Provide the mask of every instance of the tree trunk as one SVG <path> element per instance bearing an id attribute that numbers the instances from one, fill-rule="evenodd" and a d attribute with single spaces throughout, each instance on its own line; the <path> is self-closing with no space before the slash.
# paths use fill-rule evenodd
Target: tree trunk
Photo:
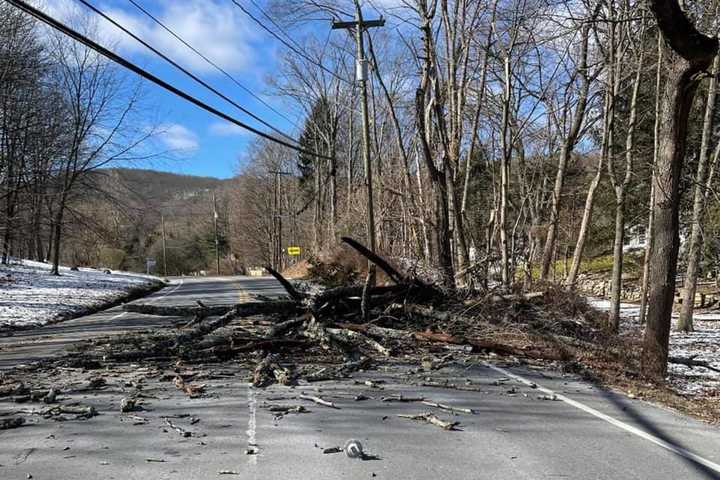
<path id="1" fill-rule="evenodd" d="M 583 256 L 584 248 L 593 214 L 595 195 L 602 179 L 602 175 L 606 157 L 608 156 L 610 132 L 610 122 L 609 118 L 610 112 L 615 109 L 610 103 L 615 101 L 609 91 L 605 94 L 602 145 L 600 156 L 598 162 L 596 174 L 593 178 L 588 190 L 580 228 L 577 239 L 571 267 L 565 282 L 566 287 L 571 289 L 575 287 Z"/>
<path id="2" fill-rule="evenodd" d="M 626 192 L 632 177 L 634 158 L 635 134 L 638 98 L 644 65 L 644 50 L 640 51 L 633 85 L 625 148 L 625 168 L 624 175 L 621 181 L 617 181 L 614 170 L 614 157 L 610 157 L 608 162 L 609 176 L 615 191 L 616 203 L 616 220 L 612 278 L 611 290 L 610 327 L 613 332 L 618 332 L 620 323 L 620 303 L 622 298 L 623 250 L 625 223 L 625 204 Z M 610 111 L 614 114 L 614 100 L 618 94 L 619 81 L 613 80 L 613 107 Z M 623 59 L 622 55 L 618 55 L 615 72 L 620 72 Z M 611 118 L 610 139 L 612 148 L 612 139 L 614 135 L 614 119 Z M 645 19 L 643 18 L 640 38 L 644 37 L 645 27 Z"/>
<path id="3" fill-rule="evenodd" d="M 609 314 L 609 326 L 612 332 L 619 332 L 620 316 L 620 307 L 622 288 L 622 265 L 624 252 L 623 249 L 625 222 L 624 217 L 624 191 L 616 198 L 616 209 L 615 234 L 613 256 L 613 266 L 611 280 L 611 291 L 610 302 L 611 306 Z"/>
<path id="4" fill-rule="evenodd" d="M 590 184 L 587 194 L 580 227 L 573 255 L 571 266 L 565 281 L 565 286 L 570 289 L 574 289 L 576 284 L 582 260 L 585 245 L 593 213 L 594 206 L 595 194 L 602 178 L 603 161 L 601 156 L 596 174 Z"/>
<path id="5" fill-rule="evenodd" d="M 693 332 L 693 314 L 703 241 L 702 232 L 702 223 L 707 194 L 707 173 L 710 154 L 710 144 L 712 133 L 713 119 L 716 96 L 716 91 L 718 68 L 720 57 L 716 56 L 713 65 L 707 98 L 703 128 L 700 154 L 696 176 L 693 206 L 692 226 L 688 254 L 688 263 L 682 299 L 681 310 L 677 326 L 678 331 Z"/>
<path id="6" fill-rule="evenodd" d="M 571 125 L 563 143 L 560 154 L 553 192 L 548 230 L 543 251 L 542 262 L 540 268 L 540 280 L 547 280 L 548 275 L 555 251 L 555 247 L 560 209 L 562 205 L 562 196 L 567 165 L 578 141 L 582 125 L 585 119 L 585 113 L 587 105 L 590 82 L 587 63 L 589 47 L 590 20 L 582 27 L 580 57 L 576 71 L 580 81 L 577 104 L 572 119 Z"/>
<path id="7" fill-rule="evenodd" d="M 502 154 L 500 166 L 501 171 L 500 176 L 500 199 L 499 218 L 501 265 L 501 278 L 503 286 L 508 287 L 511 282 L 510 276 L 509 253 L 508 249 L 507 218 L 509 187 L 509 172 L 512 150 L 511 134 L 509 126 L 510 120 L 511 85 L 509 53 L 507 53 L 504 59 L 504 93 L 502 111 L 502 139 L 501 144 L 502 150 Z"/>
<path id="8" fill-rule="evenodd" d="M 654 212 L 653 208 L 654 202 L 654 178 L 657 161 L 658 151 L 661 99 L 661 90 L 664 44 L 662 35 L 658 31 L 657 38 L 657 49 L 658 53 L 656 71 L 656 82 L 654 136 L 653 161 L 651 171 L 652 173 L 650 181 L 651 185 L 649 201 L 648 227 L 646 233 L 646 242 L 644 251 L 643 274 L 641 288 L 641 300 L 639 312 L 639 322 L 641 325 L 645 324 L 647 308 L 647 295 L 649 283 L 649 260 L 653 242 L 652 227 L 654 220 Z"/>
<path id="9" fill-rule="evenodd" d="M 654 212 L 653 236 L 654 240 L 649 263 L 648 311 L 642 358 L 642 371 L 649 377 L 662 378 L 666 375 L 669 341 L 679 245 L 679 214 L 680 198 L 679 185 L 685 152 L 688 118 L 697 86 L 696 75 L 708 65 L 697 62 L 691 62 L 673 53 L 663 95 L 659 141 L 659 149 L 654 182 L 655 195 L 653 208 Z"/>
<path id="10" fill-rule="evenodd" d="M 439 183 L 435 187 L 436 199 L 436 207 L 437 217 L 436 234 L 439 262 L 443 277 L 443 284 L 447 287 L 451 288 L 455 286 L 454 279 L 454 273 L 449 231 L 448 200 L 447 190 L 443 184 Z"/>
<path id="11" fill-rule="evenodd" d="M 699 33 L 687 18 L 677 2 L 673 0 L 652 0 L 651 7 L 658 21 L 659 27 L 674 52 L 670 59 L 670 66 L 663 95 L 657 164 L 654 182 L 655 188 L 653 233 L 654 241 L 650 256 L 649 271 L 648 311 L 642 356 L 642 373 L 649 377 L 661 380 L 666 375 L 673 300 L 674 296 L 679 240 L 680 179 L 685 152 L 688 119 L 697 87 L 698 75 L 709 67 L 718 49 L 718 38 L 710 38 Z"/>
<path id="12" fill-rule="evenodd" d="M 57 209 L 56 217 L 54 221 L 53 242 L 53 251 L 51 275 L 59 276 L 59 270 L 61 247 L 62 226 L 66 199 L 66 192 L 63 190 Z"/>

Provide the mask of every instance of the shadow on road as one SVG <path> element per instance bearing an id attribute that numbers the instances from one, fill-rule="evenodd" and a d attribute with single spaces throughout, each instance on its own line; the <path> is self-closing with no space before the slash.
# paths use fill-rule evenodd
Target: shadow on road
<path id="1" fill-rule="evenodd" d="M 647 432 L 675 447 L 681 450 L 690 451 L 684 445 L 668 433 L 664 431 L 655 423 L 641 413 L 638 409 L 618 395 L 603 388 L 597 388 L 601 395 L 611 403 L 626 414 Z M 686 464 L 697 472 L 702 478 L 715 479 L 720 478 L 720 473 L 713 469 L 695 460 L 677 452 L 672 453 L 682 459 Z"/>

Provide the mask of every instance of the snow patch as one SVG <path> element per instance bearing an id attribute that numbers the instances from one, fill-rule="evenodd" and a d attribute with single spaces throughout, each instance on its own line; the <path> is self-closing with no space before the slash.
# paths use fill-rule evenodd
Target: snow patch
<path id="1" fill-rule="evenodd" d="M 677 315 L 673 314 L 672 327 L 670 338 L 670 357 L 693 358 L 700 361 L 706 361 L 711 367 L 720 369 L 720 313 L 699 313 L 694 315 L 694 333 L 676 332 Z M 671 363 L 668 367 L 668 383 L 679 393 L 692 396 L 701 395 L 717 395 L 720 390 L 720 373 L 704 367 L 691 367 Z M 638 304 L 621 303 L 620 311 L 621 319 L 621 334 L 630 332 L 642 328 L 638 323 L 639 309 Z M 610 307 L 610 301 L 596 298 L 589 298 L 588 303 L 597 309 L 603 311 L 608 311 Z"/>
<path id="2" fill-rule="evenodd" d="M 0 266 L 0 329 L 39 326 L 62 318 L 70 314 L 90 308 L 98 307 L 121 298 L 134 288 L 145 286 L 158 282 L 158 278 L 146 275 L 124 272 L 112 272 L 108 274 L 101 270 L 82 268 L 74 271 L 67 267 L 60 267 L 60 276 L 50 275 L 51 266 L 41 262 L 22 260 L 14 262 L 7 266 Z"/>

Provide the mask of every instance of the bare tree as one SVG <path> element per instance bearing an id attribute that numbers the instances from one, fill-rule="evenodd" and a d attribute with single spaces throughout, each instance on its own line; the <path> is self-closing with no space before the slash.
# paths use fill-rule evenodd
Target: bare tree
<path id="1" fill-rule="evenodd" d="M 677 327 L 679 331 L 693 332 L 693 314 L 697 284 L 700 268 L 700 264 L 703 241 L 702 224 L 706 203 L 708 187 L 711 187 L 714 175 L 715 163 L 710 164 L 711 155 L 710 146 L 715 108 L 717 84 L 717 76 L 719 72 L 720 57 L 716 56 L 710 73 L 710 79 L 706 101 L 705 115 L 703 124 L 701 144 L 695 181 L 691 227 L 691 231 L 688 250 L 688 260 L 686 274 L 682 296 L 682 305 Z"/>
<path id="2" fill-rule="evenodd" d="M 718 40 L 704 35 L 698 31 L 675 0 L 652 0 L 650 5 L 662 34 L 672 49 L 662 103 L 659 148 L 654 185 L 655 192 L 653 233 L 654 239 L 650 259 L 647 324 L 645 332 L 642 360 L 642 372 L 649 377 L 663 378 L 667 370 L 668 348 L 679 244 L 680 177 L 684 160 L 688 119 L 699 79 L 698 75 L 709 68 L 718 50 Z"/>

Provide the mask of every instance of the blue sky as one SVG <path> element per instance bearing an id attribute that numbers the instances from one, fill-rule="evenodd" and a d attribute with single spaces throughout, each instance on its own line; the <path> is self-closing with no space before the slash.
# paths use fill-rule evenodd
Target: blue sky
<path id="1" fill-rule="evenodd" d="M 229 0 L 134 0 L 200 51 L 231 74 L 246 87 L 298 124 L 303 123 L 283 100 L 270 94 L 265 80 L 277 70 L 280 43 L 266 33 Z M 186 102 L 145 81 L 145 105 L 150 109 L 147 115 L 148 127 L 154 126 L 159 133 L 154 142 L 157 149 L 171 152 L 160 159 L 134 166 L 198 175 L 226 178 L 233 175 L 253 135 Z M 92 4 L 176 61 L 246 108 L 278 128 L 298 137 L 294 125 L 255 99 L 193 53 L 126 0 L 87 0 Z M 97 20 L 95 39 L 167 81 L 227 113 L 264 131 L 268 129 L 198 85 L 131 38 L 74 0 L 44 0 L 36 2 L 43 10 L 67 21 L 81 12 Z M 245 0 L 238 0 L 251 9 L 253 4 Z"/>

